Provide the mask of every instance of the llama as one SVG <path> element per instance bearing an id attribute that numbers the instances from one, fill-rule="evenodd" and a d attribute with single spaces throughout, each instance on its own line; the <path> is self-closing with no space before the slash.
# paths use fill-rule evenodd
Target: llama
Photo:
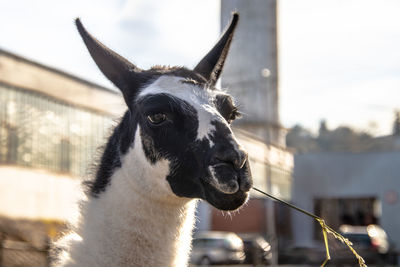
<path id="1" fill-rule="evenodd" d="M 81 205 L 81 218 L 68 234 L 55 245 L 55 260 L 52 266 L 78 266 L 82 267 L 111 266 L 187 266 L 191 246 L 192 232 L 194 224 L 196 201 L 201 198 L 220 210 L 237 210 L 247 201 L 252 182 L 247 153 L 238 143 L 229 125 L 240 114 L 231 96 L 225 92 L 214 87 L 221 73 L 238 20 L 238 14 L 234 13 L 230 24 L 217 43 L 193 70 L 181 67 L 169 67 L 155 66 L 148 70 L 142 70 L 105 46 L 87 32 L 80 20 L 75 20 L 78 30 L 90 54 L 103 74 L 121 90 L 127 109 L 120 122 L 115 128 L 106 145 L 95 178 L 90 182 L 86 200 Z"/>

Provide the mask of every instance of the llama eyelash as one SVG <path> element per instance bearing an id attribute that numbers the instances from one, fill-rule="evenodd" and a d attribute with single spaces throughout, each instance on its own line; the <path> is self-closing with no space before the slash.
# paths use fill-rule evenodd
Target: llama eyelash
<path id="1" fill-rule="evenodd" d="M 238 107 L 234 107 L 231 114 L 230 119 L 232 121 L 238 118 L 241 118 L 242 117 L 242 113 L 240 112 Z"/>

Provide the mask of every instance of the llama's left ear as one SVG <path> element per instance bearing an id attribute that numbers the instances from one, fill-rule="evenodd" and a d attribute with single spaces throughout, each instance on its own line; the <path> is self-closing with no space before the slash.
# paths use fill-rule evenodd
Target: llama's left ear
<path id="1" fill-rule="evenodd" d="M 133 64 L 104 45 L 88 33 L 78 17 L 75 21 L 79 32 L 90 54 L 101 71 L 110 81 L 120 89 L 129 108 L 135 95 L 143 84 L 147 82 L 144 72 Z"/>
<path id="2" fill-rule="evenodd" d="M 211 85 L 215 85 L 222 71 L 229 49 L 239 17 L 239 13 L 234 12 L 230 24 L 223 34 L 220 39 L 217 43 L 208 53 L 197 65 L 193 70 L 197 72 L 207 79 L 208 83 Z"/>

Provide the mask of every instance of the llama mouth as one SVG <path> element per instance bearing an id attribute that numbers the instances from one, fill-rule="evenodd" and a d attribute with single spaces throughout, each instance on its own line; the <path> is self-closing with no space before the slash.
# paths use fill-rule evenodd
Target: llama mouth
<path id="1" fill-rule="evenodd" d="M 239 189 L 238 175 L 236 171 L 232 167 L 225 163 L 220 163 L 209 166 L 208 170 L 210 175 L 204 180 L 211 186 L 225 194 L 232 194 L 236 193 Z"/>
<path id="2" fill-rule="evenodd" d="M 252 181 L 251 174 L 248 162 L 246 162 L 242 169 L 237 170 L 230 164 L 225 163 L 221 163 L 213 164 L 208 167 L 208 171 L 209 177 L 204 180 L 215 188 L 223 193 L 228 194 L 233 194 L 240 190 L 244 192 L 248 192 L 252 186 Z"/>
<path id="3" fill-rule="evenodd" d="M 205 200 L 210 204 L 216 208 L 220 210 L 226 210 L 228 211 L 235 210 L 241 207 L 248 200 L 249 194 L 248 192 L 245 192 L 239 189 L 238 191 L 232 194 L 226 194 L 222 192 L 216 188 L 208 184 L 206 184 L 204 189 L 205 195 L 204 200 Z"/>
<path id="4" fill-rule="evenodd" d="M 221 210 L 235 210 L 241 207 L 248 199 L 248 192 L 252 186 L 251 179 L 251 174 L 246 170 L 235 171 L 230 165 L 224 164 L 217 164 L 209 166 L 209 177 L 203 179 L 203 183 L 205 196 L 204 199 L 212 205 Z"/>

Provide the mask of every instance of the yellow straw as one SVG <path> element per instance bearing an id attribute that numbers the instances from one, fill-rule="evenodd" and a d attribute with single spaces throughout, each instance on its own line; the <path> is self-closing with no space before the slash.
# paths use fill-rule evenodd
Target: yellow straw
<path id="1" fill-rule="evenodd" d="M 315 219 L 320 225 L 322 229 L 324 240 L 326 255 L 326 257 L 324 261 L 321 265 L 321 267 L 324 267 L 329 260 L 331 259 L 329 251 L 329 245 L 327 235 L 328 233 L 332 235 L 346 245 L 355 256 L 357 259 L 360 267 L 367 267 L 367 266 L 364 260 L 356 251 L 352 246 L 353 244 L 346 238 L 341 235 L 325 224 L 325 221 L 321 218 L 313 214 L 295 206 L 292 204 L 285 201 L 279 199 L 273 196 L 258 189 L 253 187 L 254 190 L 271 198 L 274 200 L 284 204 Z"/>

